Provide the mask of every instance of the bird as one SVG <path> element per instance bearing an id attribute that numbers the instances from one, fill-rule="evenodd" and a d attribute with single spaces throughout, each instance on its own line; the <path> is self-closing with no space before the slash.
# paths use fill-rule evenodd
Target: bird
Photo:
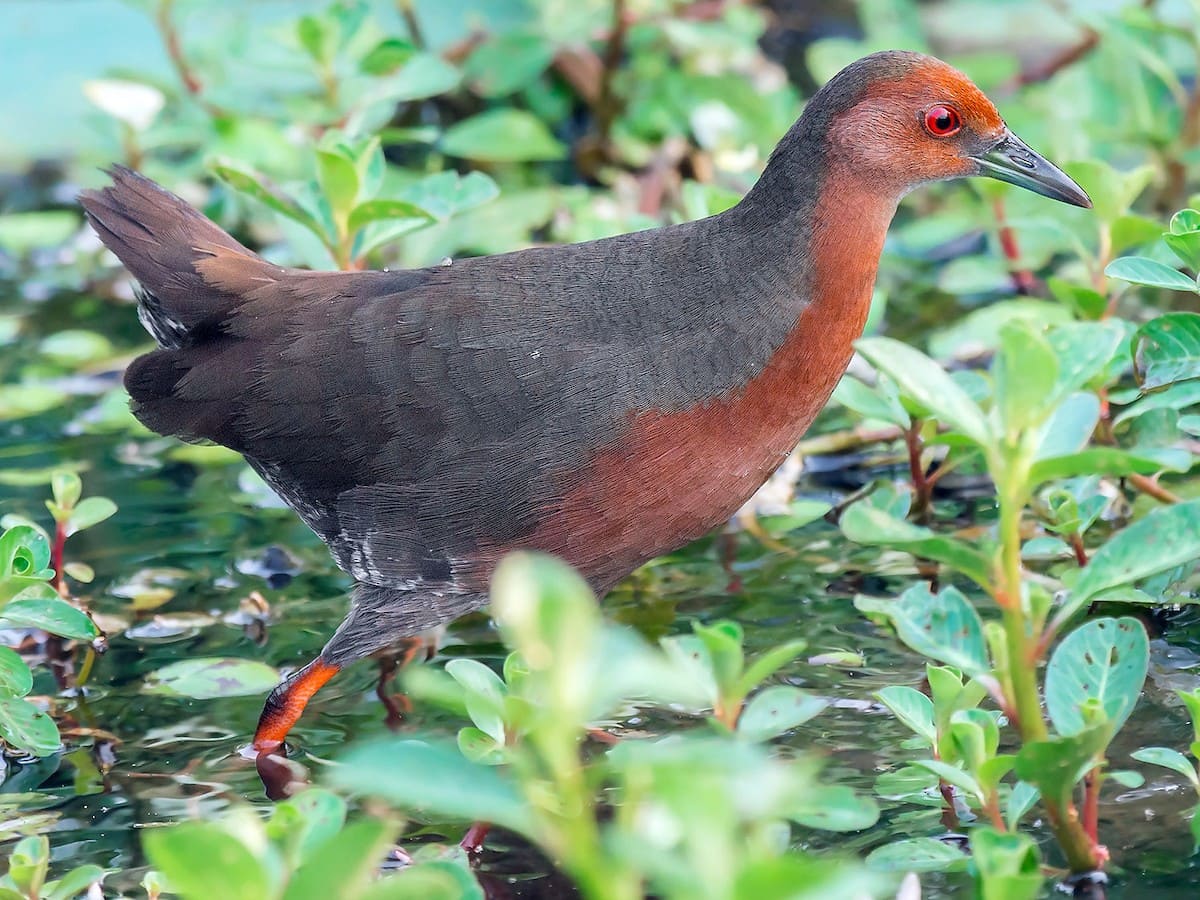
<path id="1" fill-rule="evenodd" d="M 812 96 L 740 203 L 708 218 L 581 243 L 544 246 L 410 270 L 322 272 L 280 267 L 251 251 L 175 195 L 127 168 L 112 167 L 110 186 L 80 194 L 90 225 L 138 283 L 138 316 L 159 346 L 130 363 L 124 378 L 135 417 L 157 433 L 223 445 L 238 452 L 323 541 L 352 581 L 349 612 L 316 658 L 280 682 L 266 701 L 251 747 L 260 754 L 286 753 L 285 739 L 315 692 L 348 664 L 487 604 L 490 574 L 507 552 L 529 549 L 559 556 L 580 571 L 599 597 L 643 563 L 706 534 L 726 521 L 790 454 L 843 375 L 865 323 L 885 235 L 902 196 L 924 183 L 969 176 L 992 177 L 1078 207 L 1091 207 L 1085 191 L 1011 132 L 991 101 L 962 73 L 932 56 L 893 49 L 848 64 Z"/>

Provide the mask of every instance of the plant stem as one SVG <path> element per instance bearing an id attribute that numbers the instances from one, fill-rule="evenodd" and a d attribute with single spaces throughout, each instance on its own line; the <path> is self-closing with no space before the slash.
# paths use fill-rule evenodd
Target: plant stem
<path id="1" fill-rule="evenodd" d="M 904 434 L 914 498 L 912 510 L 914 519 L 920 524 L 927 524 L 929 519 L 932 489 L 925 472 L 921 457 L 924 448 L 920 433 L 924 422 L 915 418 Z"/>
<path id="2" fill-rule="evenodd" d="M 1037 676 L 1037 669 L 1042 643 L 1027 630 L 1029 625 L 1022 601 L 1022 585 L 1020 521 L 1025 502 L 1022 492 L 1011 487 L 1024 481 L 1023 473 L 1012 472 L 1010 467 L 998 467 L 993 471 L 1007 471 L 1010 481 L 1008 485 L 998 484 L 1000 503 L 999 535 L 1001 544 L 1001 554 L 997 600 L 1002 609 L 1008 656 L 1008 686 L 1012 695 L 1010 704 L 1017 717 L 1016 724 L 1023 743 L 1043 741 L 1048 738 L 1048 731 L 1041 707 Z M 1097 843 L 1085 830 L 1073 805 L 1043 796 L 1042 800 L 1051 828 L 1072 872 L 1094 871 L 1102 865 L 1103 856 Z"/>

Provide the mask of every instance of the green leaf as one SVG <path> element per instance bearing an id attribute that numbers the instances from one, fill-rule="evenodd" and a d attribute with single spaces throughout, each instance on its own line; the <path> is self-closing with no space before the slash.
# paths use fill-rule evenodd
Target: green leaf
<path id="1" fill-rule="evenodd" d="M 25 837 L 14 847 L 9 858 L 9 868 L 8 877 L 26 896 L 34 898 L 39 896 L 46 876 L 50 859 L 48 838 L 43 835 Z"/>
<path id="2" fill-rule="evenodd" d="M 24 697 L 32 689 L 33 679 L 31 671 L 19 654 L 7 647 L 0 647 L 0 696 Z"/>
<path id="3" fill-rule="evenodd" d="M 940 421 L 959 431 L 980 446 L 989 446 L 991 435 L 984 415 L 978 406 L 936 362 L 913 348 L 891 338 L 873 337 L 859 340 L 855 346 L 875 367 L 889 375 L 899 387 L 901 392 L 935 414 Z"/>
<path id="4" fill-rule="evenodd" d="M 343 799 L 330 791 L 319 788 L 309 787 L 277 805 L 266 825 L 266 833 L 269 839 L 282 849 L 290 865 L 298 866 L 320 846 L 336 836 L 345 825 L 347 805 Z"/>
<path id="5" fill-rule="evenodd" d="M 1019 781 L 1013 787 L 1010 793 L 1006 811 L 1005 822 L 1010 831 L 1015 831 L 1021 820 L 1033 807 L 1040 797 L 1040 791 L 1030 783 L 1023 781 Z"/>
<path id="6" fill-rule="evenodd" d="M 934 596 L 923 582 L 910 588 L 893 602 L 859 595 L 855 600 L 855 607 L 865 613 L 881 614 L 889 618 L 903 642 L 920 654 L 956 667 L 971 675 L 989 674 L 990 666 L 982 623 L 973 605 L 955 588 L 949 586 Z"/>
<path id="7" fill-rule="evenodd" d="M 1166 768 L 1182 775 L 1200 790 L 1200 778 L 1193 763 L 1181 753 L 1173 749 L 1164 747 L 1148 747 L 1137 750 L 1131 754 L 1132 758 L 1141 762 Z"/>
<path id="8" fill-rule="evenodd" d="M 67 523 L 67 534 L 71 535 L 95 525 L 114 515 L 117 511 L 117 505 L 111 500 L 105 497 L 93 496 L 81 500 L 73 509 Z"/>
<path id="9" fill-rule="evenodd" d="M 1148 668 L 1149 644 L 1145 630 L 1139 620 L 1131 617 L 1107 618 L 1090 621 L 1073 631 L 1058 645 L 1048 665 L 1045 677 L 1045 701 L 1050 718 L 1059 734 L 1072 735 L 1085 731 L 1087 724 L 1081 709 L 1088 700 L 1098 701 L 1102 706 L 1113 734 L 1118 732 L 1137 703 Z"/>
<path id="10" fill-rule="evenodd" d="M 968 857 L 961 851 L 949 843 L 926 837 L 899 840 L 875 849 L 866 857 L 866 866 L 877 871 L 904 873 L 945 872 L 964 871 L 968 865 Z"/>
<path id="11" fill-rule="evenodd" d="M 892 516 L 875 506 L 859 502 L 851 504 L 842 514 L 839 525 L 845 535 L 857 543 L 895 547 L 917 556 L 943 563 L 960 572 L 985 587 L 991 585 L 992 575 L 991 562 L 987 555 L 966 543 Z"/>
<path id="12" fill-rule="evenodd" d="M 1191 454 L 1181 449 L 1156 449 L 1126 450 L 1113 447 L 1093 446 L 1077 452 L 1038 460 L 1030 469 L 1030 484 L 1035 486 L 1048 482 L 1080 475 L 1100 474 L 1112 476 L 1122 476 L 1132 474 L 1153 474 L 1165 470 L 1183 472 L 1191 468 Z"/>
<path id="13" fill-rule="evenodd" d="M 475 660 L 463 658 L 448 662 L 444 670 L 465 690 L 465 700 L 469 716 L 477 727 L 492 738 L 494 743 L 503 745 L 506 738 L 504 711 L 506 688 L 502 680 L 487 666 Z"/>
<path id="14" fill-rule="evenodd" d="M 947 783 L 956 787 L 979 804 L 983 804 L 986 799 L 982 788 L 976 779 L 968 772 L 963 769 L 940 760 L 926 759 L 928 760 L 914 760 L 911 765 L 928 770 Z"/>
<path id="15" fill-rule="evenodd" d="M 361 59 L 359 64 L 360 70 L 366 74 L 378 76 L 392 73 L 406 63 L 416 52 L 415 46 L 409 41 L 398 38 L 385 38 L 374 47 Z"/>
<path id="16" fill-rule="evenodd" d="M 297 872 L 292 876 L 283 895 L 283 900 L 323 900 L 336 897 L 357 897 L 378 878 L 378 866 L 393 842 L 394 828 L 386 822 L 375 819 L 362 819 L 349 825 L 308 854 Z"/>
<path id="17" fill-rule="evenodd" d="M 330 771 L 329 778 L 335 785 L 357 794 L 377 796 L 397 805 L 402 810 L 426 812 L 431 815 L 463 820 L 485 820 L 525 834 L 529 828 L 529 812 L 525 801 L 510 782 L 502 777 L 496 769 L 471 763 L 464 759 L 456 748 L 411 740 L 377 740 L 352 749 L 345 757 L 342 765 Z"/>
<path id="18" fill-rule="evenodd" d="M 803 640 L 792 640 L 771 648 L 756 656 L 749 661 L 737 682 L 735 692 L 743 697 L 757 687 L 769 677 L 800 656 L 807 647 L 807 642 Z"/>
<path id="19" fill-rule="evenodd" d="M 382 86 L 379 99 L 386 99 L 397 103 L 423 99 L 447 93 L 457 86 L 462 76 L 457 68 L 443 59 L 438 54 L 421 52 L 415 55 L 393 76 Z"/>
<path id="20" fill-rule="evenodd" d="M 18 598 L 0 609 L 0 627 L 14 627 L 37 628 L 58 636 L 71 639 L 89 641 L 99 636 L 99 631 L 88 615 L 61 598 L 54 596 L 43 598 Z"/>
<path id="21" fill-rule="evenodd" d="M 1154 167 L 1146 165 L 1127 171 L 1119 171 L 1106 162 L 1098 160 L 1081 160 L 1068 163 L 1065 167 L 1067 173 L 1081 185 L 1092 199 L 1095 215 L 1102 221 L 1111 224 L 1128 212 L 1133 203 L 1154 177 Z"/>
<path id="22" fill-rule="evenodd" d="M 270 182 L 264 175 L 229 161 L 221 161 L 211 165 L 213 173 L 232 188 L 256 200 L 276 212 L 300 224 L 319 237 L 325 237 L 325 230 L 315 217 L 300 205 L 297 201 Z"/>
<path id="23" fill-rule="evenodd" d="M 845 375 L 839 382 L 833 393 L 832 399 L 868 419 L 877 419 L 906 429 L 911 423 L 911 418 L 900 402 L 894 387 L 888 382 L 882 380 L 874 389 L 850 375 Z"/>
<path id="24" fill-rule="evenodd" d="M 52 754 L 62 745 L 56 724 L 50 716 L 19 696 L 0 696 L 0 737 L 14 748 L 42 757 Z"/>
<path id="25" fill-rule="evenodd" d="M 1194 293 L 1199 292 L 1196 281 L 1183 273 L 1155 260 L 1144 257 L 1122 257 L 1110 263 L 1104 271 L 1107 276 L 1140 285 Z"/>
<path id="26" fill-rule="evenodd" d="M 1142 326 L 1138 331 L 1134 341 L 1134 361 L 1143 391 L 1156 391 L 1179 382 L 1200 378 L 1200 314 L 1188 312 L 1174 312 L 1159 316 Z"/>
<path id="27" fill-rule="evenodd" d="M 1055 622 L 1064 622 L 1101 592 L 1140 580 L 1200 558 L 1200 501 L 1191 501 L 1153 510 L 1141 519 L 1118 532 L 1098 549 L 1072 589 L 1068 600 L 1055 618 Z"/>
<path id="28" fill-rule="evenodd" d="M 745 693 L 738 689 L 744 666 L 743 641 L 743 633 L 740 625 L 735 622 L 727 620 L 720 620 L 710 625 L 705 625 L 699 622 L 693 622 L 693 632 L 704 645 L 707 651 L 715 680 L 722 697 L 733 696 L 739 700 Z"/>
<path id="29" fill-rule="evenodd" d="M 1200 744 L 1200 687 L 1189 691 L 1177 690 L 1176 694 L 1188 709 L 1193 729 L 1195 741 Z"/>
<path id="30" fill-rule="evenodd" d="M 457 733 L 457 744 L 460 751 L 466 759 L 473 763 L 485 765 L 500 765 L 507 761 L 503 744 L 490 734 L 476 727 L 464 727 Z"/>
<path id="31" fill-rule="evenodd" d="M 360 896 L 360 900 L 484 900 L 485 893 L 475 878 L 468 864 L 446 860 L 420 861 L 406 867 L 396 874 L 381 879 Z"/>
<path id="32" fill-rule="evenodd" d="M 992 366 L 993 379 L 995 386 L 995 408 L 999 413 L 1003 429 L 1011 445 L 1015 445 L 1026 431 L 1039 425 L 1047 418 L 1054 406 L 1054 387 L 1058 377 L 1058 359 L 1039 329 L 1025 321 L 1015 320 L 1001 328 L 999 349 Z"/>
<path id="33" fill-rule="evenodd" d="M 359 174 L 353 161 L 339 148 L 334 146 L 330 149 L 318 149 L 316 154 L 318 181 L 322 192 L 334 212 L 336 221 L 347 220 L 359 197 L 360 187 Z"/>
<path id="34" fill-rule="evenodd" d="M 935 745 L 937 737 L 934 721 L 934 706 L 929 697 L 913 688 L 900 685 L 892 685 L 879 690 L 875 695 L 901 722 L 925 740 L 931 747 Z"/>
<path id="35" fill-rule="evenodd" d="M 980 889 L 977 895 L 980 900 L 1032 900 L 1040 896 L 1043 880 L 1040 857 L 1035 843 L 1028 835 L 1021 833 L 1005 833 L 988 826 L 977 826 L 970 831 L 970 839 L 973 865 L 978 872 Z"/>
<path id="36" fill-rule="evenodd" d="M 148 829 L 142 837 L 142 846 L 151 864 L 165 875 L 170 884 L 171 892 L 187 900 L 209 900 L 219 897 L 223 900 L 262 900 L 275 895 L 272 879 L 266 867 L 239 838 L 217 824 L 205 822 L 187 822 L 166 828 Z"/>
<path id="37" fill-rule="evenodd" d="M 46 536 L 38 530 L 28 525 L 18 525 L 6 530 L 0 538 L 0 576 L 13 575 L 35 578 L 41 577 L 45 572 L 45 578 L 51 577 L 53 572 L 47 569 L 50 561 L 50 548 Z"/>
<path id="38" fill-rule="evenodd" d="M 877 805 L 870 797 L 861 796 L 847 785 L 816 785 L 804 792 L 802 806 L 788 810 L 788 818 L 806 827 L 838 832 L 861 831 L 871 827 L 879 820 L 879 810 Z"/>
<path id="39" fill-rule="evenodd" d="M 809 694 L 795 687 L 784 685 L 773 685 L 756 694 L 746 705 L 738 720 L 737 733 L 748 740 L 755 741 L 769 740 L 812 719 L 828 706 L 827 700 Z"/>
<path id="40" fill-rule="evenodd" d="M 391 220 L 417 220 L 423 222 L 428 222 L 434 219 L 432 214 L 414 204 L 405 201 L 381 199 L 368 201 L 355 206 L 349 216 L 348 227 L 350 232 L 354 232 L 373 222 Z"/>
<path id="41" fill-rule="evenodd" d="M 1047 341 L 1057 360 L 1058 372 L 1050 406 L 1057 405 L 1104 374 L 1107 368 L 1127 344 L 1130 326 L 1122 321 L 1112 319 L 1101 322 L 1059 323 L 1047 334 Z"/>
<path id="42" fill-rule="evenodd" d="M 445 131 L 440 148 L 449 155 L 490 162 L 519 162 L 563 159 L 566 155 L 566 147 L 551 134 L 541 120 L 529 112 L 514 108 L 503 108 L 487 111 L 457 122 Z"/>
<path id="43" fill-rule="evenodd" d="M 474 91 L 483 97 L 499 97 L 518 91 L 537 79 L 553 60 L 556 48 L 544 35 L 530 32 L 514 31 L 485 40 L 475 50 L 464 65 L 464 72 Z"/>
<path id="44" fill-rule="evenodd" d="M 145 686 L 146 692 L 199 699 L 206 699 L 263 694 L 274 688 L 280 679 L 278 673 L 273 667 L 257 661 L 237 658 L 212 658 L 200 657 L 172 663 L 152 673 L 147 679 Z"/>
<path id="45" fill-rule="evenodd" d="M 327 64 L 331 61 L 336 51 L 337 35 L 335 24 L 330 20 L 314 15 L 306 15 L 297 20 L 297 38 L 302 48 L 317 62 Z"/>
<path id="46" fill-rule="evenodd" d="M 85 894 L 90 886 L 99 882 L 104 878 L 106 873 L 104 869 L 97 865 L 87 864 L 75 868 L 66 873 L 62 878 L 47 883 L 42 890 L 41 900 L 73 900 L 79 896 Z"/>
<path id="47" fill-rule="evenodd" d="M 82 482 L 78 474 L 69 470 L 56 470 L 51 476 L 51 485 L 52 495 L 56 504 L 64 508 L 74 507 L 80 498 L 82 490 Z"/>
<path id="48" fill-rule="evenodd" d="M 1109 723 L 1099 723 L 1075 734 L 1053 737 L 1043 741 L 1034 741 L 1023 744 L 1017 755 L 1015 770 L 1019 778 L 1037 787 L 1042 795 L 1063 806 L 1068 802 L 1073 787 L 1108 744 L 1111 734 Z"/>

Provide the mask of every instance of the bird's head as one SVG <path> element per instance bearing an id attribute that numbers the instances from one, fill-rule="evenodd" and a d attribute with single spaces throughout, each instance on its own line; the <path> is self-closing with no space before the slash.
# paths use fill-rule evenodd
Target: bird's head
<path id="1" fill-rule="evenodd" d="M 965 75 L 940 60 L 917 53 L 890 51 L 865 57 L 842 70 L 813 99 L 811 106 L 824 132 L 828 153 L 863 178 L 902 193 L 924 182 L 967 176 L 988 176 L 1076 206 L 1091 207 L 1090 198 L 1073 180 L 1011 133 L 992 102 Z"/>

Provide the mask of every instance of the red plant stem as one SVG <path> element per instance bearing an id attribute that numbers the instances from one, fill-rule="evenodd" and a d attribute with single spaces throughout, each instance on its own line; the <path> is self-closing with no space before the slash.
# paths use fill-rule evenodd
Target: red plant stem
<path id="1" fill-rule="evenodd" d="M 460 843 L 460 847 L 470 855 L 478 854 L 482 849 L 483 844 L 491 827 L 491 823 L 476 820 L 469 828 Z"/>
<path id="2" fill-rule="evenodd" d="M 1081 535 L 1077 532 L 1073 532 L 1070 536 L 1069 542 L 1075 556 L 1078 566 L 1085 567 L 1088 563 L 1089 559 Z"/>
<path id="3" fill-rule="evenodd" d="M 931 503 L 931 486 L 927 480 L 921 458 L 924 447 L 920 434 L 922 426 L 921 420 L 914 420 L 910 426 L 903 434 L 908 453 L 908 459 L 914 495 L 913 513 L 916 520 L 922 524 L 928 520 Z"/>
<path id="4" fill-rule="evenodd" d="M 64 599 L 68 594 L 65 582 L 64 570 L 65 543 L 67 536 L 65 522 L 56 521 L 55 538 L 51 554 L 51 565 L 55 573 L 51 582 L 52 586 Z"/>
<path id="5" fill-rule="evenodd" d="M 1176 504 L 1182 502 L 1181 498 L 1169 490 L 1161 486 L 1154 478 L 1138 474 L 1132 474 L 1126 477 L 1130 485 L 1151 497 L 1167 504 Z"/>
<path id="6" fill-rule="evenodd" d="M 999 238 L 1004 255 L 1010 266 L 1011 273 L 1017 292 L 1026 295 L 1033 295 L 1037 286 L 1032 272 L 1019 265 L 1021 256 L 1015 233 L 1007 223 L 1003 198 L 996 197 L 993 201 L 993 211 L 997 222 Z"/>
<path id="7" fill-rule="evenodd" d="M 955 806 L 953 788 L 943 779 L 939 779 L 939 791 L 945 804 L 941 821 L 944 827 L 950 831 L 959 831 L 961 826 Z"/>
<path id="8" fill-rule="evenodd" d="M 1098 845 L 1098 812 L 1100 785 L 1101 779 L 1097 776 L 1097 769 L 1091 769 L 1084 778 L 1084 798 L 1082 822 L 1085 831 L 1093 843 Z"/>

